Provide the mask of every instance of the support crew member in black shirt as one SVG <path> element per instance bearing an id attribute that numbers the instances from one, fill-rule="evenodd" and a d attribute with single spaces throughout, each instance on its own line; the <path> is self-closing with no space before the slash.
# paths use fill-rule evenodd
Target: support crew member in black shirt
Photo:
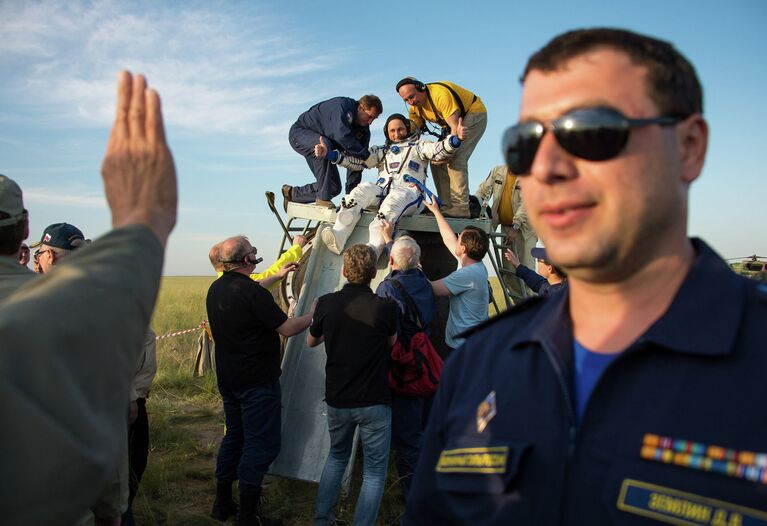
<path id="1" fill-rule="evenodd" d="M 355 430 L 358 426 L 364 455 L 363 482 L 355 508 L 354 525 L 374 526 L 384 491 L 391 435 L 390 391 L 387 383 L 390 349 L 396 340 L 397 328 L 397 306 L 392 300 L 376 296 L 370 288 L 370 282 L 376 274 L 376 253 L 366 244 L 356 244 L 344 250 L 342 274 L 348 281 L 341 290 L 319 298 L 306 343 L 312 348 L 324 342 L 327 356 L 326 369 L 326 395 L 328 423 L 331 443 L 329 455 L 321 477 L 315 509 L 315 526 L 334 524 L 334 512 L 342 477 L 350 458 Z"/>
<path id="2" fill-rule="evenodd" d="M 222 241 L 221 252 L 224 273 L 210 287 L 206 300 L 208 317 L 214 338 L 218 386 L 224 405 L 226 432 L 219 449 L 216 468 L 217 492 L 211 515 L 222 521 L 238 512 L 232 496 L 232 482 L 239 479 L 240 506 L 238 524 L 264 526 L 281 523 L 261 516 L 259 505 L 262 479 L 280 449 L 281 394 L 279 385 L 280 369 L 280 336 L 289 337 L 304 331 L 311 323 L 311 313 L 290 319 L 276 304 L 268 290 L 249 278 L 260 259 L 256 257 L 257 251 L 243 235 Z M 296 265 L 292 263 L 282 266 L 281 278 Z"/>

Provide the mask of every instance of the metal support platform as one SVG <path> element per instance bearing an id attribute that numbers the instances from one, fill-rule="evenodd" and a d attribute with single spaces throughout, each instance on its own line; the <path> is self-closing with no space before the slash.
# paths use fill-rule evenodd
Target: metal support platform
<path id="1" fill-rule="evenodd" d="M 329 435 L 327 427 L 327 408 L 324 398 L 326 357 L 323 343 L 315 348 L 307 348 L 305 332 L 288 340 L 282 364 L 282 445 L 280 453 L 270 469 L 271 474 L 318 483 L 329 449 Z M 308 204 L 288 203 L 287 220 L 284 224 L 279 213 L 273 206 L 273 195 L 271 205 L 284 231 L 280 252 L 289 249 L 294 234 L 305 234 L 313 241 L 304 249 L 309 255 L 299 282 L 292 287 L 297 296 L 296 316 L 307 312 L 314 300 L 320 296 L 340 289 L 345 281 L 341 275 L 342 257 L 329 251 L 316 234 L 323 223 L 333 224 L 337 211 Z M 422 214 L 401 218 L 397 227 L 400 231 L 437 233 L 439 229 L 433 216 Z M 366 243 L 368 239 L 368 226 L 375 217 L 374 212 L 364 212 L 347 243 L 347 247 L 356 243 Z M 479 219 L 465 219 L 447 218 L 451 227 L 457 234 L 469 225 L 477 226 L 492 236 L 491 222 L 487 217 Z M 389 272 L 385 258 L 381 257 L 378 263 L 378 272 L 371 284 L 373 291 Z M 499 271 L 496 249 L 488 251 L 494 270 Z M 505 304 L 510 305 L 507 292 Z"/>

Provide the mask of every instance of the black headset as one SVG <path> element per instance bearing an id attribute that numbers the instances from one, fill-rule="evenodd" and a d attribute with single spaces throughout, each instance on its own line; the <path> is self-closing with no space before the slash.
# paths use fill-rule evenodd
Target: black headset
<path id="1" fill-rule="evenodd" d="M 393 140 L 389 137 L 388 130 L 388 124 L 393 120 L 398 120 L 402 121 L 405 125 L 408 131 L 408 136 L 412 135 L 416 131 L 415 124 L 409 119 L 403 115 L 398 113 L 396 113 L 389 116 L 386 121 L 384 128 L 384 134 L 387 140 L 387 142 L 391 142 Z"/>
<path id="2" fill-rule="evenodd" d="M 401 87 L 407 85 L 413 85 L 418 92 L 424 92 L 427 88 L 425 84 L 413 77 L 405 77 L 397 83 L 396 88 L 397 93 Z"/>

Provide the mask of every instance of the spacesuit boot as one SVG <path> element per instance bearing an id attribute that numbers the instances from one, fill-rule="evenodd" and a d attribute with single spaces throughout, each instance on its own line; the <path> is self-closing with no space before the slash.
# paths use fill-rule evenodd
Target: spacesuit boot
<path id="1" fill-rule="evenodd" d="M 321 233 L 322 240 L 330 251 L 336 254 L 340 254 L 361 216 L 362 206 L 353 199 L 347 200 L 343 197 L 340 209 L 337 214 L 335 222 L 332 227 L 326 227 Z"/>
<path id="2" fill-rule="evenodd" d="M 368 245 L 376 252 L 376 259 L 378 258 L 383 250 L 385 243 L 382 232 L 383 226 L 383 220 L 386 220 L 386 216 L 382 213 L 379 212 L 376 218 L 372 220 L 369 226 L 369 238 Z"/>

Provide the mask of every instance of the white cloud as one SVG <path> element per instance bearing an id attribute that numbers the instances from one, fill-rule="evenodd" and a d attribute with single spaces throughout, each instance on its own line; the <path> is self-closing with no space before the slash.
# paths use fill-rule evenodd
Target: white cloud
<path id="1" fill-rule="evenodd" d="M 103 195 L 89 194 L 75 194 L 62 192 L 61 189 L 56 190 L 35 188 L 25 188 L 23 195 L 25 204 L 54 205 L 106 209 L 107 207 L 106 201 Z"/>
<path id="2" fill-rule="evenodd" d="M 49 118 L 54 107 L 63 125 L 104 126 L 111 121 L 114 104 L 114 78 L 119 68 L 145 72 L 150 83 L 162 94 L 166 124 L 201 133 L 232 133 L 252 136 L 270 148 L 275 146 L 275 126 L 279 123 L 279 141 L 284 144 L 288 121 L 334 87 L 318 74 L 340 60 L 349 52 L 338 50 L 331 54 L 324 50 L 321 60 L 316 59 L 316 43 L 305 41 L 299 33 L 291 34 L 288 23 L 255 12 L 258 6 L 253 4 L 160 4 L 152 2 L 129 3 L 112 0 L 81 2 L 11 0 L 0 3 L 0 66 L 11 73 L 5 92 L 22 102 L 31 101 Z M 305 80 L 312 73 L 312 83 Z"/>

